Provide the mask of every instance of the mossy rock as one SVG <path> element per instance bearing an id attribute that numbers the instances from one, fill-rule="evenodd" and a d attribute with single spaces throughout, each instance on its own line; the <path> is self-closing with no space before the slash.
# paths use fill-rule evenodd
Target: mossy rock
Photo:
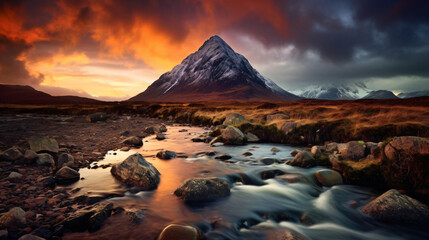
<path id="1" fill-rule="evenodd" d="M 368 158 L 360 161 L 355 161 L 347 160 L 341 161 L 340 166 L 340 170 L 343 176 L 346 183 L 354 184 L 362 186 L 368 186 L 380 189 L 386 189 L 386 183 L 381 172 L 381 168 L 382 162 L 380 159 L 372 159 Z"/>

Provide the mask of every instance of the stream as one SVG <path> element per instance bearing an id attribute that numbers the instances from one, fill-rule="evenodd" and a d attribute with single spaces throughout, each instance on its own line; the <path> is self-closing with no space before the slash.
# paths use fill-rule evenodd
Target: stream
<path id="1" fill-rule="evenodd" d="M 170 223 L 188 223 L 199 227 L 207 239 L 281 239 L 276 234 L 288 229 L 298 233 L 309 239 L 372 239 L 376 240 L 389 239 L 427 239 L 428 234 L 400 226 L 383 224 L 361 213 L 359 209 L 375 197 L 371 189 L 350 185 L 338 185 L 331 187 L 322 187 L 315 181 L 314 172 L 324 168 L 318 167 L 308 169 L 289 166 L 283 163 L 284 159 L 292 159 L 290 153 L 297 148 L 279 144 L 253 143 L 242 146 L 219 146 L 213 147 L 206 143 L 192 142 L 191 139 L 207 131 L 202 128 L 196 127 L 174 125 L 168 127 L 165 140 L 157 141 L 153 135 L 144 139 L 144 145 L 139 149 L 132 149 L 127 152 L 110 150 L 98 165 L 119 163 L 133 153 L 140 153 L 161 172 L 161 181 L 156 190 L 135 192 L 114 179 L 110 173 L 110 167 L 93 169 L 80 169 L 81 180 L 66 187 L 81 189 L 74 196 L 85 194 L 92 196 L 113 196 L 104 201 L 113 203 L 115 207 L 143 210 L 145 214 L 142 222 L 138 224 L 131 222 L 126 214 L 113 215 L 105 221 L 102 228 L 98 232 L 68 233 L 63 239 L 155 239 L 162 229 Z M 230 181 L 231 187 L 231 196 L 196 205 L 187 205 L 172 193 L 186 179 L 196 177 L 222 177 Z M 281 178 L 285 175 L 262 179 L 261 173 L 274 171 L 300 175 L 302 181 L 288 182 Z M 169 160 L 160 160 L 154 155 L 162 149 L 174 151 L 178 154 L 176 158 Z M 204 153 L 213 151 L 218 155 L 227 153 L 233 157 L 228 161 L 221 161 Z M 279 159 L 279 163 L 266 166 L 258 161 L 263 157 L 271 157 Z M 280 150 L 275 155 L 270 151 L 274 146 Z M 244 156 L 243 152 L 251 152 L 252 156 Z M 246 181 L 236 181 L 243 178 Z"/>

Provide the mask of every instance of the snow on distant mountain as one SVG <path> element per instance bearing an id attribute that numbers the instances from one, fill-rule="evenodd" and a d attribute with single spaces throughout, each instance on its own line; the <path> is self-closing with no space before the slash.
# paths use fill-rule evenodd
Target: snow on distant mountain
<path id="1" fill-rule="evenodd" d="M 317 85 L 311 85 L 303 89 L 299 89 L 292 92 L 297 95 L 309 99 L 326 99 L 330 100 L 347 99 L 357 99 L 361 98 L 365 96 L 371 92 L 364 83 L 356 82 L 357 83 L 340 84 L 336 84 L 330 83 L 322 85 L 321 84 Z"/>
<path id="2" fill-rule="evenodd" d="M 398 97 L 403 98 L 411 98 L 416 97 L 429 96 L 429 90 L 424 90 L 426 91 L 417 91 L 405 93 L 400 93 L 399 92 Z"/>
<path id="3" fill-rule="evenodd" d="M 398 99 L 398 98 L 393 92 L 385 90 L 376 90 L 378 91 L 373 91 L 369 93 L 369 94 L 362 98 L 365 99 Z"/>
<path id="4" fill-rule="evenodd" d="M 176 66 L 170 71 L 161 75 L 161 77 L 150 85 L 145 91 L 128 100 L 131 101 L 213 101 L 236 100 L 270 101 L 289 100 L 296 100 L 301 98 L 284 90 L 272 81 L 262 76 L 258 71 L 253 68 L 245 57 L 237 53 L 223 40 L 219 36 L 214 36 L 209 39 L 200 47 L 198 51 L 185 58 L 182 63 Z"/>

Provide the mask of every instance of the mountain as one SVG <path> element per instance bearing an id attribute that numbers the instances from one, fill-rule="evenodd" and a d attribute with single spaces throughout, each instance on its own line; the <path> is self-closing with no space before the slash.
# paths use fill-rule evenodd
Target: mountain
<path id="1" fill-rule="evenodd" d="M 262 76 L 258 71 L 253 68 L 245 57 L 237 53 L 225 42 L 219 36 L 214 36 L 209 39 L 200 47 L 198 51 L 185 58 L 180 64 L 176 66 L 170 71 L 161 75 L 159 79 L 152 83 L 145 91 L 128 100 L 131 101 L 177 101 L 179 102 L 202 101 L 249 100 L 256 101 L 271 101 L 294 100 L 300 99 L 299 97 L 284 90 L 272 81 Z"/>
<path id="2" fill-rule="evenodd" d="M 360 82 L 355 83 L 341 84 L 335 84 L 335 85 L 331 83 L 325 84 L 311 85 L 303 89 L 296 90 L 293 92 L 303 98 L 312 99 L 326 99 L 330 100 L 347 99 L 358 99 L 362 97 L 367 95 L 367 94 L 372 91 L 368 89 L 365 84 Z"/>
<path id="3" fill-rule="evenodd" d="M 398 98 L 393 92 L 385 90 L 376 90 L 378 91 L 373 91 L 369 93 L 369 94 L 362 98 L 365 99 L 398 99 Z"/>
<path id="4" fill-rule="evenodd" d="M 101 103 L 101 101 L 96 100 L 88 98 L 79 97 L 73 96 L 52 96 L 44 92 L 38 91 L 33 88 L 29 86 L 15 85 L 0 85 L 0 103 L 3 104 L 92 104 Z"/>
<path id="5" fill-rule="evenodd" d="M 417 91 L 405 93 L 400 93 L 399 92 L 398 97 L 403 98 L 411 98 L 416 97 L 429 96 L 429 90 L 424 90 L 426 91 Z"/>

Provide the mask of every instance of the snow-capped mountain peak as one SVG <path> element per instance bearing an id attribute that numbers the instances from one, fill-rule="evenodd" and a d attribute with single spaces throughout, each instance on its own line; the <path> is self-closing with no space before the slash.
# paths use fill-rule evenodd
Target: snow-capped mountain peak
<path id="1" fill-rule="evenodd" d="M 270 100 L 298 99 L 298 97 L 285 91 L 272 81 L 263 77 L 258 71 L 253 68 L 245 57 L 235 52 L 223 39 L 218 36 L 213 36 L 205 42 L 196 52 L 191 54 L 169 72 L 165 73 L 144 92 L 131 99 L 136 101 L 149 99 L 176 100 L 182 99 L 186 95 L 198 96 L 205 94 L 206 96 L 211 95 L 218 100 L 225 99 L 232 100 L 235 98 L 239 99 Z"/>
<path id="2" fill-rule="evenodd" d="M 304 98 L 313 99 L 327 99 L 331 100 L 342 99 L 359 99 L 365 96 L 372 91 L 362 82 L 353 82 L 351 83 L 335 84 L 331 83 L 323 84 L 311 85 L 305 88 L 294 91 L 293 92 L 298 95 Z"/>

